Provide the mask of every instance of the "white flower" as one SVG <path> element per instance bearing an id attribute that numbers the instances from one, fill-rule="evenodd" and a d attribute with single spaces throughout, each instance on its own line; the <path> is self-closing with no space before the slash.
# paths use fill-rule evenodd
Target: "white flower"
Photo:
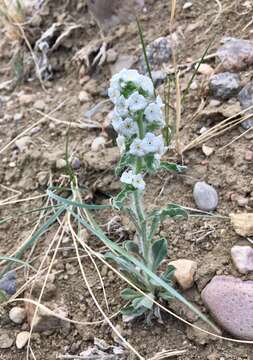
<path id="1" fill-rule="evenodd" d="M 121 176 L 120 181 L 127 184 L 132 184 L 134 175 L 132 170 L 126 170 L 126 172 L 125 170 Z"/>
<path id="2" fill-rule="evenodd" d="M 143 110 L 146 106 L 147 105 L 147 101 L 144 96 L 140 95 L 136 90 L 127 100 L 127 104 L 130 111 L 135 112 L 140 111 L 138 110 Z"/>
<path id="3" fill-rule="evenodd" d="M 132 184 L 136 189 L 140 190 L 144 190 L 145 188 L 145 183 L 141 174 L 138 174 L 133 176 Z"/>
<path id="4" fill-rule="evenodd" d="M 139 84 L 142 89 L 146 92 L 147 92 L 149 96 L 153 96 L 154 94 L 154 88 L 152 80 L 148 77 L 143 75 L 140 75 Z"/>
<path id="5" fill-rule="evenodd" d="M 128 110 L 126 100 L 124 96 L 122 94 L 121 96 L 117 98 L 115 104 L 117 113 L 121 116 L 127 116 L 128 114 Z"/>
<path id="6" fill-rule="evenodd" d="M 157 122 L 160 123 L 163 118 L 163 115 L 160 106 L 156 103 L 150 103 L 146 108 L 144 112 L 145 118 L 149 123 Z"/>
<path id="7" fill-rule="evenodd" d="M 158 136 L 154 135 L 154 134 L 149 132 L 149 133 L 146 134 L 142 142 L 142 146 L 143 146 L 145 152 L 148 153 L 154 153 L 158 152 L 158 151 L 160 144 L 160 140 Z"/>
<path id="8" fill-rule="evenodd" d="M 123 154 L 125 152 L 126 148 L 125 141 L 125 137 L 121 135 L 118 135 L 117 139 L 116 137 L 116 142 L 119 148 L 121 154 Z"/>
<path id="9" fill-rule="evenodd" d="M 120 71 L 119 76 L 121 80 L 126 83 L 128 82 L 132 82 L 137 85 L 139 82 L 140 75 L 137 70 L 129 69 L 128 70 L 124 69 Z"/>
<path id="10" fill-rule="evenodd" d="M 120 88 L 118 84 L 116 83 L 111 83 L 111 85 L 108 90 L 108 95 L 112 102 L 115 104 L 117 100 L 120 96 Z"/>
<path id="11" fill-rule="evenodd" d="M 158 95 L 156 98 L 156 104 L 161 108 L 163 108 L 165 105 L 162 100 L 160 96 Z"/>
<path id="12" fill-rule="evenodd" d="M 138 133 L 138 127 L 136 123 L 133 119 L 128 117 L 129 118 L 124 119 L 120 128 L 119 129 L 119 133 L 127 137 L 130 137 Z"/>
<path id="13" fill-rule="evenodd" d="M 135 138 L 130 147 L 130 154 L 135 155 L 133 156 L 141 157 L 145 155 L 146 153 L 143 145 L 143 141 L 141 139 L 137 138 Z"/>
<path id="14" fill-rule="evenodd" d="M 112 125 L 115 130 L 115 131 L 119 132 L 123 125 L 123 120 L 115 111 L 113 117 L 112 121 Z"/>
<path id="15" fill-rule="evenodd" d="M 157 151 L 156 151 L 160 156 L 164 154 L 166 152 L 167 148 L 165 147 L 164 140 L 162 135 L 158 135 L 160 136 L 157 136 Z"/>

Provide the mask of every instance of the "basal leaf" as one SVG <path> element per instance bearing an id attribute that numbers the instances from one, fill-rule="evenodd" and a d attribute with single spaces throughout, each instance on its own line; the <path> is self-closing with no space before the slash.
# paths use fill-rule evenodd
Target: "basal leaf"
<path id="1" fill-rule="evenodd" d="M 161 161 L 160 166 L 161 169 L 165 169 L 166 170 L 175 172 L 180 173 L 184 172 L 187 168 L 186 166 L 175 164 L 177 163 L 173 163 L 165 162 Z"/>
<path id="2" fill-rule="evenodd" d="M 154 243 L 152 246 L 153 266 L 153 270 L 155 271 L 159 266 L 165 257 L 167 256 L 168 248 L 166 239 L 162 238 L 158 240 L 154 242 Z"/>
<path id="3" fill-rule="evenodd" d="M 123 290 L 122 289 L 121 296 L 122 298 L 126 300 L 132 300 L 134 299 L 143 296 L 138 292 L 136 291 L 131 288 L 127 288 Z"/>
<path id="4" fill-rule="evenodd" d="M 126 250 L 130 253 L 137 254 L 135 255 L 140 255 L 139 250 L 139 246 L 133 241 L 126 241 L 124 244 Z"/>
<path id="5" fill-rule="evenodd" d="M 150 300 L 149 298 L 148 298 L 144 296 L 139 296 L 141 297 L 135 298 L 132 302 L 132 306 L 136 309 L 142 308 L 143 307 L 147 309 L 151 310 L 153 306 L 153 301 L 151 299 L 153 299 L 154 299 L 154 295 L 152 293 L 148 293 L 150 294 L 146 294 L 151 298 Z"/>
<path id="6" fill-rule="evenodd" d="M 160 211 L 160 217 L 162 222 L 166 217 L 177 218 L 183 218 L 187 219 L 188 218 L 188 214 L 186 210 L 182 207 L 178 205 L 174 204 L 169 204 L 167 207 Z"/>

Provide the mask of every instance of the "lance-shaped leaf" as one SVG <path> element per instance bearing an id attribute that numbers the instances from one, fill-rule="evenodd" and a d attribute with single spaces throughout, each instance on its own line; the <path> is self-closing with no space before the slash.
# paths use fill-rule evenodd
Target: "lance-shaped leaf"
<path id="1" fill-rule="evenodd" d="M 160 238 L 162 239 L 156 240 L 152 246 L 153 265 L 153 271 L 155 271 L 159 266 L 166 256 L 167 256 L 168 252 L 167 242 L 165 238 Z"/>

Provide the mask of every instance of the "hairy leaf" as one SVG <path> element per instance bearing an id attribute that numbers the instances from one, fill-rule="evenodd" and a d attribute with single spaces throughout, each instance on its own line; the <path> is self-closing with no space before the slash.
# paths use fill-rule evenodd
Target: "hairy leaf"
<path id="1" fill-rule="evenodd" d="M 163 160 L 160 164 L 160 168 L 163 169 L 170 171 L 171 171 L 175 172 L 180 173 L 184 172 L 187 168 L 186 166 L 180 165 L 179 165 L 175 163 L 163 162 Z"/>
<path id="2" fill-rule="evenodd" d="M 163 260 L 167 255 L 168 251 L 167 242 L 165 238 L 162 238 L 158 240 L 154 242 L 154 243 L 152 246 L 153 266 L 153 270 L 155 271 L 159 266 Z"/>

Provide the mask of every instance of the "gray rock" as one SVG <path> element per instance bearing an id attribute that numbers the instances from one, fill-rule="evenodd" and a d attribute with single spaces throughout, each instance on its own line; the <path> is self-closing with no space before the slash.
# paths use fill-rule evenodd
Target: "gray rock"
<path id="1" fill-rule="evenodd" d="M 218 205 L 218 195 L 215 189 L 211 186 L 206 183 L 207 182 L 201 181 L 203 182 L 197 182 L 194 186 L 193 195 L 196 205 L 200 210 L 205 211 L 212 211 L 216 209 Z"/>
<path id="2" fill-rule="evenodd" d="M 13 345 L 14 341 L 14 340 L 9 333 L 5 332 L 3 332 L 3 329 L 0 333 L 0 349 L 6 349 L 10 348 Z"/>
<path id="3" fill-rule="evenodd" d="M 253 340 L 253 281 L 243 281 L 240 279 L 230 276 L 215 276 L 202 292 L 201 296 L 204 303 L 208 308 L 219 325 L 234 336 L 246 340 Z"/>
<path id="4" fill-rule="evenodd" d="M 224 73 L 220 73 L 213 75 L 210 79 L 209 88 L 211 93 L 214 97 L 219 99 L 226 100 L 234 96 L 239 92 L 240 86 L 240 78 L 238 74 L 236 74 L 228 72 L 222 72 Z"/>
<path id="5" fill-rule="evenodd" d="M 153 70 L 160 70 L 162 64 L 167 63 L 170 61 L 172 55 L 171 42 L 170 38 L 168 37 L 159 37 L 147 46 L 146 50 L 149 64 Z M 142 71 L 146 73 L 147 71 L 145 60 L 143 54 L 140 60 L 140 63 Z"/>
<path id="6" fill-rule="evenodd" d="M 0 279 L 0 289 L 4 290 L 8 295 L 12 295 L 16 293 L 16 272 L 14 271 L 10 271 L 1 278 L 3 279 Z"/>
<path id="7" fill-rule="evenodd" d="M 253 249 L 249 246 L 233 246 L 231 250 L 231 255 L 234 263 L 239 272 L 243 274 L 253 271 Z"/>
<path id="8" fill-rule="evenodd" d="M 251 105 L 252 107 L 248 112 L 244 113 L 246 114 L 251 114 L 253 110 L 253 85 L 253 81 L 250 81 L 239 93 L 239 99 L 241 107 L 243 110 L 249 108 Z M 251 127 L 253 127 L 253 117 L 250 118 L 242 122 L 241 124 L 244 129 L 248 129 Z"/>
<path id="9" fill-rule="evenodd" d="M 222 64 L 224 69 L 230 71 L 236 71 L 244 69 L 248 66 L 253 64 L 253 44 L 249 41 L 236 38 L 231 38 L 229 37 L 224 39 L 224 44 L 217 50 L 217 54 Z"/>

